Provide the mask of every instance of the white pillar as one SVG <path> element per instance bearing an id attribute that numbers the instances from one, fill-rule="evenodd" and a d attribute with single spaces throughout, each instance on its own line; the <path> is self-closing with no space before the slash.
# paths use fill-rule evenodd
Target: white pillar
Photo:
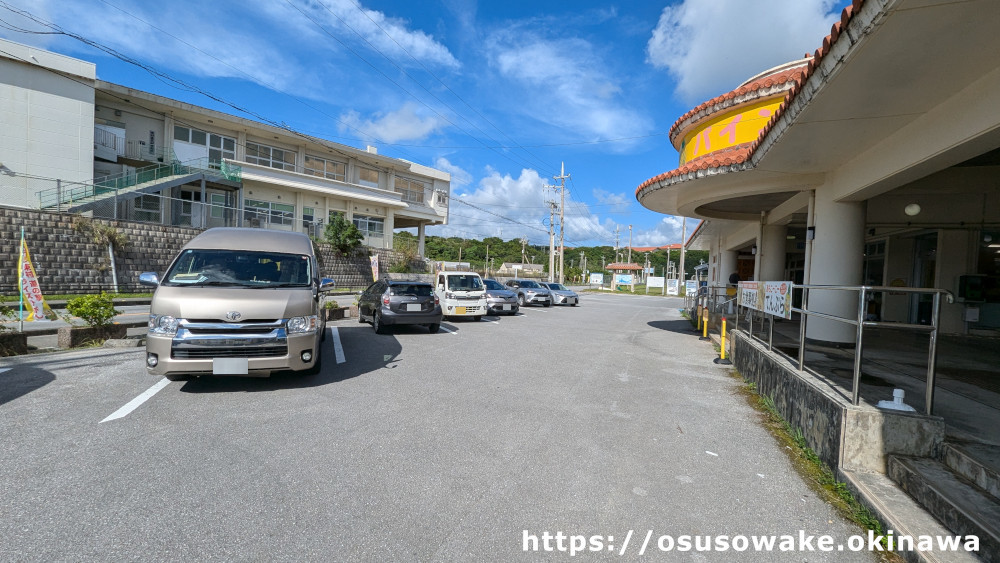
<path id="1" fill-rule="evenodd" d="M 425 223 L 421 222 L 418 225 L 418 239 L 417 254 L 422 258 L 424 257 L 425 243 Z"/>
<path id="2" fill-rule="evenodd" d="M 729 285 L 729 279 L 733 273 L 738 272 L 738 252 L 731 250 L 722 250 L 720 253 L 720 282 L 725 285 Z"/>
<path id="3" fill-rule="evenodd" d="M 862 284 L 864 245 L 865 209 L 863 202 L 837 202 L 829 198 L 826 192 L 821 189 L 816 191 L 814 215 L 816 229 L 808 280 L 814 285 L 828 285 L 857 286 Z M 857 318 L 859 296 L 857 292 L 836 290 L 810 290 L 807 309 L 850 319 Z M 846 323 L 810 316 L 807 325 L 807 339 L 820 342 L 853 345 L 856 339 L 856 327 Z"/>
<path id="4" fill-rule="evenodd" d="M 786 263 L 786 246 L 787 226 L 781 225 L 764 225 L 762 229 L 762 239 L 759 241 L 757 259 L 760 265 L 758 280 L 763 281 L 783 281 Z"/>

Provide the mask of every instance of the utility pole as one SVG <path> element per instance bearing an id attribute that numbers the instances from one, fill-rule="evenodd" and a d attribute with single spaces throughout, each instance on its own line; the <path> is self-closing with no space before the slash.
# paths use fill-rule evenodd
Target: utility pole
<path id="1" fill-rule="evenodd" d="M 629 228 L 629 233 L 628 254 L 628 258 L 627 262 L 631 264 L 631 252 L 632 230 L 632 226 L 630 223 Z"/>
<path id="2" fill-rule="evenodd" d="M 620 227 L 616 224 L 615 237 L 615 261 L 619 261 L 619 239 Z"/>
<path id="3" fill-rule="evenodd" d="M 564 243 L 564 221 L 565 199 L 565 179 L 569 177 L 565 172 L 564 161 L 561 165 L 561 172 L 559 176 L 555 176 L 554 179 L 561 180 L 560 192 L 561 196 L 560 211 L 560 241 L 559 264 L 559 283 L 565 283 L 564 270 L 564 254 L 565 250 Z"/>
<path id="4" fill-rule="evenodd" d="M 520 240 L 522 245 L 522 259 L 521 263 L 523 264 L 526 262 L 526 258 L 525 247 L 527 243 L 527 238 L 523 236 Z"/>
<path id="5" fill-rule="evenodd" d="M 557 203 L 553 200 L 549 200 L 545 202 L 550 207 L 549 236 L 549 270 L 548 281 L 551 282 L 555 281 L 555 266 L 554 227 L 554 211 Z M 543 189 L 557 189 L 559 186 L 544 185 Z"/>
<path id="6" fill-rule="evenodd" d="M 686 216 L 682 220 L 682 235 L 680 249 L 680 254 L 678 268 L 677 270 L 679 274 L 679 285 L 684 287 L 685 281 L 685 267 L 684 263 L 685 259 L 686 226 Z"/>

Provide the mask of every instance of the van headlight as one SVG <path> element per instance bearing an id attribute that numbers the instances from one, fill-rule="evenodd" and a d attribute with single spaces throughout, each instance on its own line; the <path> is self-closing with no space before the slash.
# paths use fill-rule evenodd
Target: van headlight
<path id="1" fill-rule="evenodd" d="M 291 317 L 287 322 L 287 329 L 288 333 L 303 333 L 312 332 L 317 329 L 319 322 L 319 318 L 315 315 L 309 316 Z"/>
<path id="2" fill-rule="evenodd" d="M 176 334 L 178 326 L 178 320 L 170 315 L 156 315 L 150 314 L 148 326 L 149 332 L 155 334 L 172 335 Z"/>

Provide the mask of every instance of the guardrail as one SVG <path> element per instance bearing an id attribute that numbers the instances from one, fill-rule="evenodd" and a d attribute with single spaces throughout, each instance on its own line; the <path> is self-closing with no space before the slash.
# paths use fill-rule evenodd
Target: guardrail
<path id="1" fill-rule="evenodd" d="M 810 316 L 855 326 L 855 354 L 852 373 L 851 402 L 855 405 L 860 404 L 860 383 L 865 328 L 882 328 L 905 331 L 926 333 L 930 335 L 928 354 L 925 390 L 925 413 L 929 415 L 933 414 L 937 355 L 937 350 L 941 297 L 945 296 L 950 304 L 955 299 L 951 292 L 942 289 L 875 286 L 792 285 L 790 291 L 801 290 L 801 307 L 790 307 L 791 312 L 799 314 L 799 338 L 797 354 L 798 371 L 805 371 L 805 348 L 807 324 Z M 871 294 L 888 292 L 918 295 L 933 295 L 933 300 L 930 324 L 920 324 L 866 320 L 865 308 Z M 823 312 L 809 310 L 808 305 L 810 291 L 845 291 L 858 293 L 858 308 L 855 318 L 843 317 Z M 769 352 L 773 349 L 773 330 L 774 316 L 750 308 L 742 307 L 747 310 L 746 317 L 748 321 L 748 336 L 753 339 L 753 324 L 755 316 L 765 315 L 769 322 L 767 343 Z"/>

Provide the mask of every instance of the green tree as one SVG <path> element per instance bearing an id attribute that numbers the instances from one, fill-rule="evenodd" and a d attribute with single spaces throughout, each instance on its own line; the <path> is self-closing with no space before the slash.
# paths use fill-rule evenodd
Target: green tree
<path id="1" fill-rule="evenodd" d="M 83 296 L 71 299 L 67 302 L 66 308 L 69 313 L 80 318 L 89 326 L 96 328 L 108 326 L 115 315 L 121 312 L 114 309 L 113 301 L 107 294 L 102 292 L 100 295 L 91 295 Z"/>
<path id="2" fill-rule="evenodd" d="M 324 232 L 324 239 L 333 247 L 345 255 L 353 254 L 360 246 L 364 236 L 356 226 L 350 222 L 341 214 L 336 214 L 326 226 Z"/>

